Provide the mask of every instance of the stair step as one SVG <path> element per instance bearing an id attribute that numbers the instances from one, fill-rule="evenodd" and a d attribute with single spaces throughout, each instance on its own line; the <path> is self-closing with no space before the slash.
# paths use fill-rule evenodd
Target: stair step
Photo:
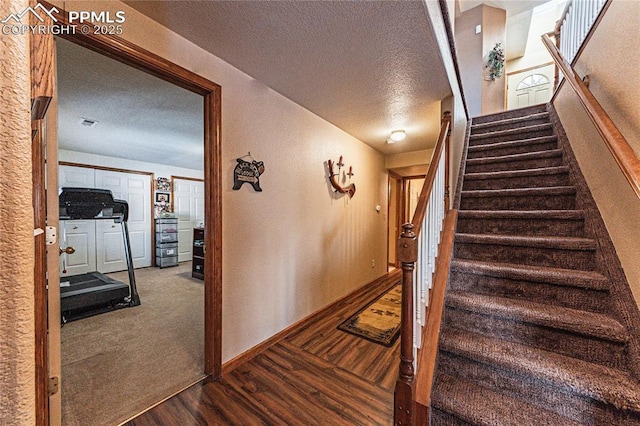
<path id="1" fill-rule="evenodd" d="M 447 306 L 488 315 L 492 315 L 532 324 L 561 330 L 585 336 L 622 344 L 627 343 L 629 337 L 626 328 L 609 316 L 591 312 L 508 298 L 455 291 L 451 291 L 447 297 Z"/>
<path id="2" fill-rule="evenodd" d="M 521 211 L 499 210 L 460 210 L 458 214 L 457 232 L 477 234 L 486 233 L 510 235 L 519 234 L 543 236 L 547 235 L 579 237 L 584 236 L 584 215 L 582 211 L 576 210 L 543 210 Z"/>
<path id="3" fill-rule="evenodd" d="M 515 125 L 521 125 L 524 123 L 538 122 L 535 124 L 549 123 L 549 112 L 541 112 L 519 117 L 506 118 L 501 120 L 497 120 L 484 123 L 472 124 L 471 131 L 471 135 L 485 133 L 490 131 L 505 130 Z"/>
<path id="4" fill-rule="evenodd" d="M 534 406 L 523 401 L 489 389 L 480 385 L 476 382 L 466 380 L 446 374 L 437 374 L 434 387 L 438 390 L 433 394 L 432 405 L 435 411 L 432 422 L 432 426 L 451 425 L 450 420 L 439 421 L 438 410 L 445 412 L 470 424 L 479 425 L 520 426 L 533 424 L 544 425 L 553 425 L 576 426 L 580 424 L 556 413 Z"/>
<path id="5" fill-rule="evenodd" d="M 583 220 L 585 216 L 583 210 L 530 210 L 526 211 L 508 210 L 460 210 L 458 213 L 458 218 L 483 219 L 521 219 L 540 220 L 544 219 L 563 220 Z"/>
<path id="6" fill-rule="evenodd" d="M 569 168 L 566 166 L 558 166 L 556 167 L 548 167 L 529 169 L 472 173 L 466 173 L 464 177 L 464 190 L 485 189 L 506 189 L 536 187 L 547 187 L 569 185 Z"/>
<path id="7" fill-rule="evenodd" d="M 583 270 L 592 270 L 595 266 L 595 258 L 596 242 L 592 239 L 572 237 L 551 237 L 478 234 L 467 234 L 457 233 L 455 237 L 454 258 L 493 262 L 499 262 L 508 259 L 513 263 L 555 267 L 563 266 L 570 269 Z"/>
<path id="8" fill-rule="evenodd" d="M 490 171 L 498 171 L 528 169 L 538 167 L 552 167 L 562 165 L 562 152 L 559 148 L 550 150 L 518 154 L 505 155 L 492 157 L 474 158 L 467 159 L 465 169 L 467 173 L 472 173 Z"/>
<path id="9" fill-rule="evenodd" d="M 534 114 L 543 112 L 547 112 L 546 103 L 537 105 L 503 111 L 491 114 L 474 117 L 472 119 L 472 124 L 474 125 L 502 120 L 512 118 L 519 118 Z"/>
<path id="10" fill-rule="evenodd" d="M 610 405 L 620 410 L 629 410 L 640 411 L 640 386 L 626 373 L 619 370 L 521 344 L 504 341 L 446 326 L 440 340 L 441 350 L 473 360 L 477 362 L 510 371 L 524 377 L 530 377 L 550 384 L 566 393 L 571 393 Z"/>
<path id="11" fill-rule="evenodd" d="M 598 272 L 577 270 L 561 268 L 533 266 L 504 263 L 479 261 L 460 259 L 453 259 L 451 262 L 451 271 L 514 280 L 543 283 L 552 285 L 602 291 L 609 291 L 609 282 L 608 278 Z"/>
<path id="12" fill-rule="evenodd" d="M 493 143 L 497 143 L 522 139 L 522 135 L 526 135 L 530 137 L 540 137 L 553 135 L 553 127 L 551 123 L 545 123 L 526 126 L 521 126 L 511 129 L 494 131 L 490 132 L 470 135 L 469 142 L 469 146 L 484 145 Z"/>
<path id="13" fill-rule="evenodd" d="M 550 167 L 529 169 L 502 171 L 471 173 L 466 173 L 464 177 L 465 180 L 479 180 L 494 179 L 511 178 L 548 175 L 555 174 L 568 174 L 570 169 L 566 166 L 559 166 L 555 167 Z"/>
<path id="14" fill-rule="evenodd" d="M 544 136 L 542 137 L 535 137 L 499 142 L 469 146 L 468 151 L 468 158 L 473 159 L 491 157 L 495 157 L 518 154 L 530 153 L 557 149 L 557 136 Z"/>
<path id="15" fill-rule="evenodd" d="M 531 188 L 486 190 L 465 190 L 461 191 L 461 203 L 460 208 L 463 210 L 507 210 L 511 209 L 522 210 L 574 210 L 576 190 L 574 186 L 557 186 L 553 187 Z"/>

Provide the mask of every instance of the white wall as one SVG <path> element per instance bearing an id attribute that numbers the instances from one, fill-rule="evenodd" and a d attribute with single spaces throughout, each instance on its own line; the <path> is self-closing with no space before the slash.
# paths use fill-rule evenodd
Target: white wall
<path id="1" fill-rule="evenodd" d="M 507 61 L 506 65 L 506 72 L 511 73 L 549 63 L 553 61 L 548 51 L 544 46 L 541 40 L 542 35 L 554 30 L 556 21 L 559 19 L 565 7 L 566 1 L 562 0 L 555 0 L 535 8 L 531 20 L 525 52 L 522 57 Z"/>
<path id="2" fill-rule="evenodd" d="M 425 165 L 430 163 L 433 152 L 433 149 L 429 149 L 425 150 L 404 153 L 388 155 L 385 158 L 385 167 L 389 169 L 419 165 Z"/>
<path id="3" fill-rule="evenodd" d="M 227 361 L 308 315 L 386 272 L 386 224 L 383 214 L 375 211 L 376 204 L 386 211 L 386 174 L 381 154 L 235 68 L 119 2 L 75 3 L 74 7 L 89 10 L 126 10 L 126 21 L 123 38 L 220 84 L 222 89 L 223 201 L 223 361 Z M 347 165 L 353 166 L 357 191 L 353 199 L 336 198 L 329 186 L 324 163 L 330 159 L 337 160 L 341 154 Z M 249 152 L 258 160 L 264 161 L 265 171 L 261 178 L 262 194 L 245 185 L 238 191 L 231 190 L 235 159 Z"/>

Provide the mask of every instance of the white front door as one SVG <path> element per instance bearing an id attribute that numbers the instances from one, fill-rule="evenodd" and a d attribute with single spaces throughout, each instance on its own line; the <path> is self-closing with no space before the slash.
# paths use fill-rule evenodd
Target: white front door
<path id="1" fill-rule="evenodd" d="M 510 74 L 507 81 L 508 103 L 507 108 L 512 109 L 519 108 L 546 103 L 551 99 L 552 94 L 555 68 L 554 65 L 547 65 L 523 72 Z"/>
<path id="2" fill-rule="evenodd" d="M 174 202 L 174 211 L 178 218 L 178 262 L 188 261 L 192 260 L 193 230 L 194 227 L 202 227 L 204 223 L 204 182 L 199 180 L 181 179 L 174 179 L 174 186 L 173 190 Z"/>

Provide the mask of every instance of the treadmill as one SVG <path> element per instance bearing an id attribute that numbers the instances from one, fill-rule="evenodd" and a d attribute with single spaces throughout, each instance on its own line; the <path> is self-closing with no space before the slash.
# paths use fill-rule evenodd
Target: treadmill
<path id="1" fill-rule="evenodd" d="M 129 233 L 127 224 L 129 212 L 128 202 L 114 199 L 111 190 L 91 188 L 76 188 L 64 187 L 60 189 L 59 200 L 59 220 L 113 220 L 115 224 L 120 222 L 123 236 L 125 257 L 127 263 L 129 284 L 111 278 L 97 271 L 71 276 L 61 277 L 61 284 L 60 288 L 62 323 L 91 316 L 116 309 L 141 305 L 136 286 Z"/>

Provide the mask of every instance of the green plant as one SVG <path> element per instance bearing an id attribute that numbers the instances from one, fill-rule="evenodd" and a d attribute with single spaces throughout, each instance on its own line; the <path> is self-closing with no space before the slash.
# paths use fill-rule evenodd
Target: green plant
<path id="1" fill-rule="evenodd" d="M 492 50 L 489 53 L 489 57 L 487 65 L 489 69 L 489 77 L 492 81 L 502 76 L 504 71 L 504 67 L 505 57 L 503 48 L 501 47 L 501 43 L 496 43 Z"/>

